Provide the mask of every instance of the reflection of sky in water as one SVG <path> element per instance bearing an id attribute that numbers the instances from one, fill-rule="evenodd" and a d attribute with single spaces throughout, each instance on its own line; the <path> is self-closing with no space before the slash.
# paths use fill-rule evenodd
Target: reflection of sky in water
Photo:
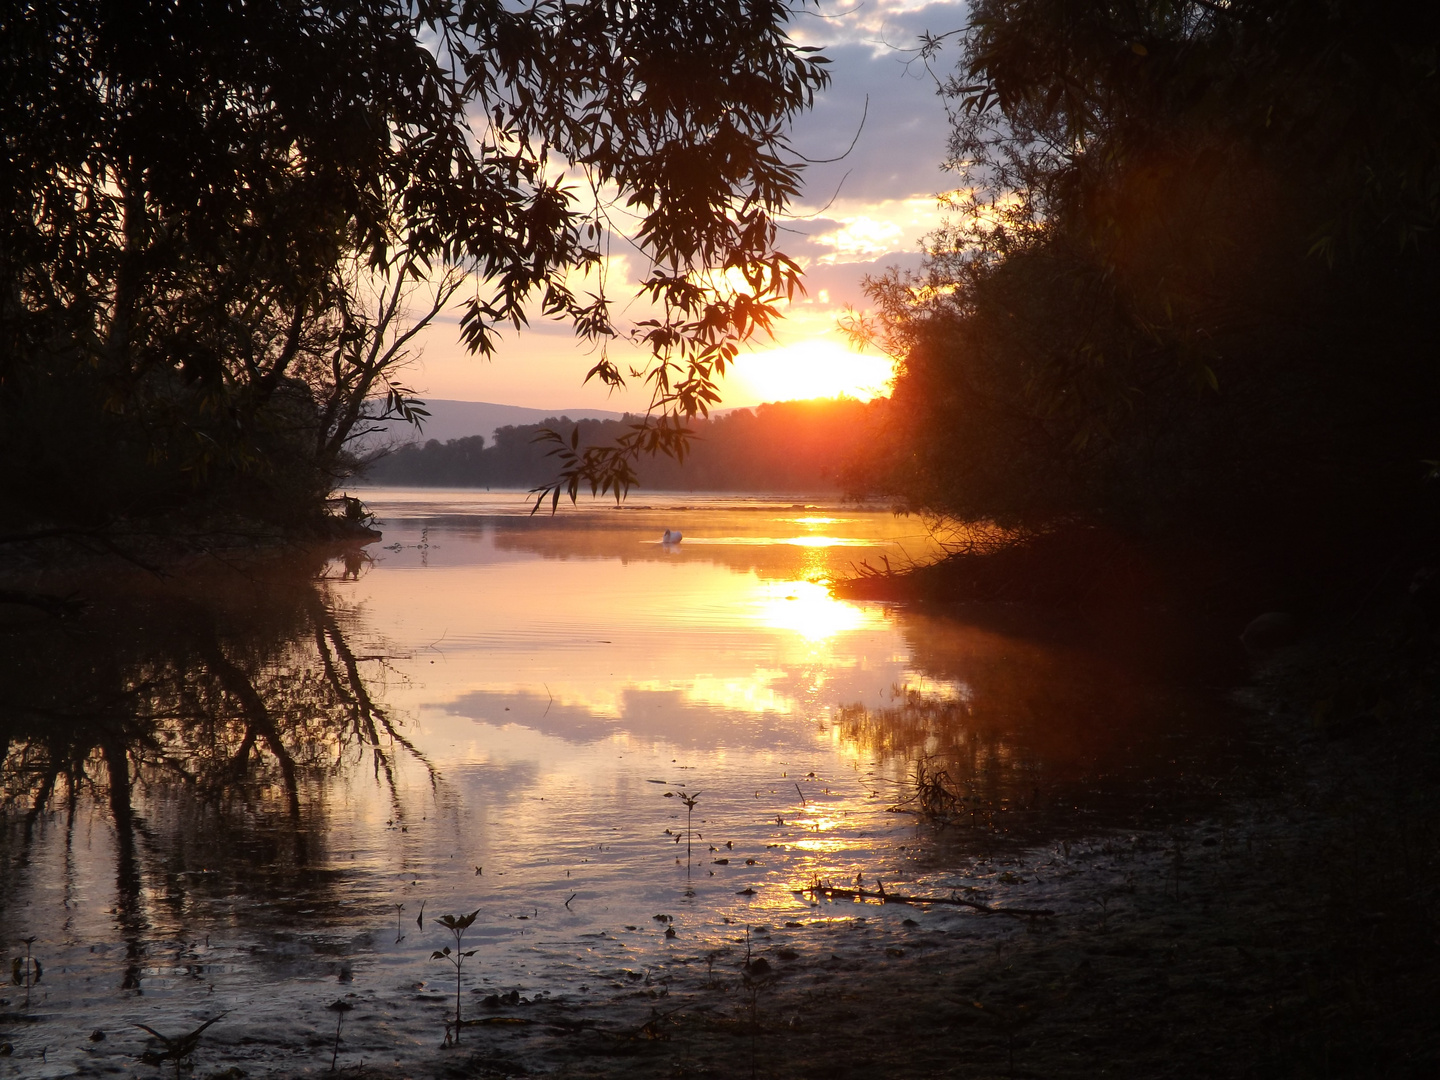
<path id="1" fill-rule="evenodd" d="M 903 631 L 887 607 L 836 600 L 823 584 L 861 560 L 925 550 L 914 522 L 885 513 L 797 514 L 685 500 L 690 510 L 585 511 L 556 518 L 462 517 L 438 498 L 410 507 L 372 497 L 386 528 L 371 572 L 341 587 L 401 659 L 386 698 L 400 713 L 416 718 L 416 742 L 441 769 L 448 827 L 469 865 L 487 866 L 478 895 L 560 899 L 580 890 L 569 915 L 592 927 L 645 923 L 648 909 L 683 906 L 688 935 L 723 935 L 723 918 L 809 908 L 789 891 L 814 876 L 874 863 L 876 838 L 906 824 L 879 811 L 898 774 L 841 736 L 831 717 L 840 704 L 889 702 L 898 685 L 920 681 Z M 698 792 L 695 863 L 687 878 L 677 837 L 683 809 L 663 793 L 681 788 Z M 492 770 L 507 770 L 527 783 L 504 791 L 481 785 Z M 686 534 L 681 545 L 661 546 L 655 539 L 672 526 Z M 476 888 L 462 875 L 455 888 Z"/>
<path id="2" fill-rule="evenodd" d="M 820 582 L 848 569 L 853 555 L 896 550 L 897 536 L 914 543 L 914 523 L 885 514 L 850 514 L 862 527 L 851 537 L 776 537 L 774 527 L 795 524 L 761 513 L 676 511 L 572 518 L 470 521 L 460 530 L 432 502 L 415 518 L 380 500 L 382 519 L 388 514 L 384 546 L 371 573 L 350 588 L 374 625 L 416 658 L 412 686 L 397 693 L 426 716 L 444 711 L 484 721 L 523 723 L 565 738 L 592 739 L 614 730 L 691 742 L 705 732 L 713 744 L 748 743 L 763 729 L 771 740 L 786 738 L 774 725 L 729 726 L 736 716 L 815 718 L 838 702 L 877 701 L 906 675 L 908 651 L 884 607 L 836 600 Z M 634 548 L 662 530 L 661 521 L 676 521 L 687 535 L 678 550 Z M 734 535 L 738 523 L 757 535 Z M 693 712 L 680 724 L 675 710 Z"/>
<path id="3" fill-rule="evenodd" d="M 1110 770 L 1148 776 L 1131 760 L 1158 712 L 1152 700 L 1131 694 L 1126 679 L 1107 683 L 1093 662 L 951 620 L 833 599 L 823 584 L 859 563 L 922 557 L 929 549 L 913 520 L 837 506 L 768 505 L 754 499 L 643 496 L 645 509 L 591 505 L 553 517 L 527 517 L 514 494 L 367 492 L 386 532 L 360 580 L 331 580 L 368 685 L 438 772 L 436 781 L 407 753 L 393 754 L 393 784 L 359 757 L 302 792 L 314 865 L 277 881 L 159 859 L 205 831 L 180 792 L 141 798 L 146 827 L 140 909 L 123 935 L 114 915 L 116 845 L 107 806 L 86 805 L 73 850 L 62 846 L 60 818 L 45 818 L 16 904 L 53 966 L 47 1009 L 82 1016 L 86 1031 L 142 1016 L 116 988 L 117 956 L 146 955 L 145 1002 L 244 1010 L 252 1028 L 284 1027 L 315 1004 L 314 982 L 345 971 L 406 1039 L 433 1044 L 433 1019 L 416 1013 L 409 987 L 433 978 L 434 916 L 479 908 L 477 986 L 573 989 L 681 952 L 716 948 L 738 924 L 826 916 L 793 892 L 817 876 L 850 879 L 858 872 L 940 889 L 966 858 L 951 848 L 916 849 L 911 819 L 885 812 L 912 753 L 940 749 L 969 766 L 963 777 L 1009 814 L 1044 783 L 1069 808 Z M 294 839 L 273 793 L 258 792 L 247 829 L 268 812 L 274 851 Z M 685 858 L 679 789 L 699 793 L 692 865 Z M 902 688 L 926 690 L 950 703 L 938 708 L 905 697 Z M 670 944 L 652 914 L 672 913 L 680 936 Z M 205 978 L 154 975 L 204 963 Z M 685 531 L 681 545 L 657 543 L 666 527 Z M 433 925 L 414 924 L 422 901 Z"/>

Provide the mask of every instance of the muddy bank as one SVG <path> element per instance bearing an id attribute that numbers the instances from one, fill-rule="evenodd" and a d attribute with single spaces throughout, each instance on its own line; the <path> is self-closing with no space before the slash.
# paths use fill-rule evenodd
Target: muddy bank
<path id="1" fill-rule="evenodd" d="M 384 1017 L 350 1012 L 339 1055 L 341 1072 L 357 1077 L 824 1077 L 1428 1077 L 1440 1070 L 1440 875 L 1437 871 L 1437 741 L 1427 682 L 1373 679 L 1368 711 L 1336 724 L 1336 689 L 1390 661 L 1374 641 L 1340 655 L 1322 649 L 1246 693 L 1259 761 L 1226 777 L 1222 808 L 1166 830 L 1101 836 L 996 862 L 955 893 L 998 907 L 1050 908 L 1051 918 L 1012 918 L 945 906 L 816 901 L 809 919 L 736 931 L 728 947 L 643 970 L 617 970 L 586 998 L 521 1003 L 467 998 L 462 1043 L 405 1068 L 387 1068 L 374 1028 Z M 197 1075 L 219 1074 L 244 1055 L 217 1027 L 215 1045 L 197 1057 Z M 297 1056 L 297 1074 L 327 1071 L 332 1034 L 317 1024 L 307 1057 Z M 444 1005 L 435 1003 L 435 1037 L 442 1038 Z"/>

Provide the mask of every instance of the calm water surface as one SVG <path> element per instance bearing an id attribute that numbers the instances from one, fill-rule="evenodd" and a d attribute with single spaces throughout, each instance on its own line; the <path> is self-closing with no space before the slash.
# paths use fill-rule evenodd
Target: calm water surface
<path id="1" fill-rule="evenodd" d="M 621 510 L 601 503 L 533 519 L 517 494 L 369 490 L 385 536 L 360 559 L 304 560 L 238 575 L 209 570 L 182 583 L 117 583 L 72 625 L 20 615 L 5 625 L 0 922 L 6 964 L 29 951 L 44 967 L 38 984 L 0 990 L 0 1034 L 15 1047 L 0 1075 L 66 1075 L 132 1067 L 146 1040 L 134 1022 L 178 1032 L 230 1009 L 206 1037 L 220 1059 L 257 1074 L 328 1063 L 331 1000 L 346 996 L 364 1015 L 344 1045 L 351 1059 L 399 1060 L 435 1047 L 453 980 L 429 954 L 448 940 L 435 917 L 478 910 L 465 982 L 468 1009 L 494 991 L 585 999 L 734 942 L 738 928 L 853 919 L 859 904 L 818 903 L 800 891 L 814 880 L 882 879 L 891 890 L 936 895 L 971 887 L 998 904 L 1034 901 L 997 884 L 1022 853 L 1108 830 L 1154 825 L 1202 804 L 1221 767 L 1225 727 L 1199 696 L 1140 677 L 1122 658 L 1084 647 L 1084 628 L 1059 645 L 950 618 L 833 599 L 825 584 L 861 563 L 899 565 L 934 553 L 916 520 L 839 505 L 726 497 L 636 496 Z M 951 826 L 938 830 L 901 811 L 917 759 L 942 769 L 966 799 Z M 901 920 L 915 910 L 874 905 L 870 918 Z M 658 542 L 666 527 L 684 531 L 678 546 Z"/>

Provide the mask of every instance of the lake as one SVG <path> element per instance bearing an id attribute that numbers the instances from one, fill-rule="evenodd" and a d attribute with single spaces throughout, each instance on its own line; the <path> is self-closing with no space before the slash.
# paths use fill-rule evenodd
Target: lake
<path id="1" fill-rule="evenodd" d="M 428 1061 L 455 1011 L 455 969 L 431 954 L 455 942 L 438 918 L 479 912 L 463 939 L 462 1008 L 469 1019 L 521 999 L 599 1003 L 700 977 L 750 941 L 795 965 L 857 945 L 828 931 L 865 925 L 868 949 L 911 917 L 942 926 L 987 922 L 962 906 L 886 904 L 813 892 L 816 884 L 1063 913 L 1083 904 L 1044 863 L 1072 845 L 1164 826 L 1204 807 L 1236 751 L 1232 723 L 1209 691 L 1178 686 L 1104 646 L 1082 622 L 1005 612 L 971 615 L 836 600 L 826 586 L 839 575 L 934 558 L 938 549 L 915 518 L 817 499 L 634 494 L 623 507 L 594 502 L 537 517 L 518 493 L 371 489 L 363 493 L 384 534 L 363 552 L 331 558 L 306 553 L 233 570 L 212 561 L 168 580 L 116 574 L 73 620 L 20 612 L 7 616 L 0 725 L 0 932 L 13 978 L 0 995 L 0 1076 L 99 1075 L 136 1066 L 149 1038 L 136 1023 L 177 1035 L 222 1012 L 194 1056 L 204 1070 L 236 1065 L 252 1076 L 329 1068 L 338 1000 L 349 1004 L 338 1061 Z"/>

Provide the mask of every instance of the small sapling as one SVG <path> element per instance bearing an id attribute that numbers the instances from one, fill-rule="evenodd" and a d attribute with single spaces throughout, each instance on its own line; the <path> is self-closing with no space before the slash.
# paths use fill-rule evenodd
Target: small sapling
<path id="1" fill-rule="evenodd" d="M 474 955 L 477 950 L 462 951 L 463 937 L 478 916 L 479 908 L 467 915 L 456 916 L 446 915 L 439 918 L 438 922 L 452 933 L 456 942 L 453 951 L 449 945 L 432 953 L 432 960 L 444 960 L 452 964 L 456 972 L 456 1007 L 454 1025 L 454 1040 L 457 1045 L 460 1040 L 461 1022 L 461 971 L 464 960 Z M 446 1045 L 449 1045 L 449 1035 L 447 1030 Z"/>
<path id="2" fill-rule="evenodd" d="M 331 1072 L 336 1071 L 338 1056 L 338 1048 L 341 1036 L 341 1026 L 345 1012 L 351 1011 L 354 1007 L 342 999 L 338 999 L 325 1007 L 329 1010 L 337 1013 L 337 1024 L 332 1055 Z"/>

